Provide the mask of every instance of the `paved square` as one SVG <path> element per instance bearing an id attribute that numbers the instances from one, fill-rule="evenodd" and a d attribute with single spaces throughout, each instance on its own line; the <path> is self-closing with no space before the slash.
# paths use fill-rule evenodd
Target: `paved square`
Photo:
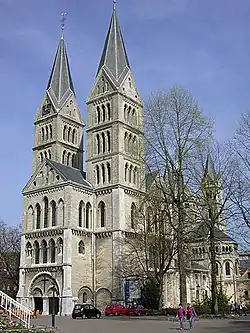
<path id="1" fill-rule="evenodd" d="M 124 333 L 171 333 L 179 330 L 178 322 L 169 322 L 163 317 L 146 317 L 142 318 L 128 317 L 108 317 L 110 318 L 103 317 L 100 319 L 80 319 L 74 320 L 70 317 L 58 316 L 56 318 L 56 326 L 60 329 L 61 333 L 111 333 L 115 332 Z M 211 320 L 205 319 L 201 319 L 196 322 L 192 331 L 198 333 L 242 333 L 250 331 L 250 316 L 233 319 L 222 319 L 224 320 L 217 319 Z M 40 325 L 47 325 L 51 326 L 51 316 L 43 316 L 33 320 L 33 324 L 37 326 Z M 186 321 L 185 326 L 185 330 L 188 330 L 188 324 Z"/>

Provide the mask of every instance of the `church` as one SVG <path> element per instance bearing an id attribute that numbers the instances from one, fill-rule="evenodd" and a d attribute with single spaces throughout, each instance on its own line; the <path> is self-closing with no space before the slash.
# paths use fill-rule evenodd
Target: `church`
<path id="1" fill-rule="evenodd" d="M 113 12 L 95 80 L 86 101 L 87 107 L 87 120 L 85 125 L 77 102 L 64 37 L 64 25 L 45 93 L 40 106 L 35 117 L 32 174 L 23 191 L 22 233 L 19 288 L 17 300 L 29 308 L 40 310 L 44 315 L 52 312 L 53 298 L 57 314 L 70 314 L 75 303 L 92 302 L 101 310 L 114 299 L 119 300 L 124 299 L 124 283 L 115 274 L 113 269 L 119 262 L 121 255 L 121 245 L 119 240 L 124 231 L 134 231 L 134 214 L 139 198 L 145 191 L 145 182 L 144 165 L 140 156 L 143 152 L 144 134 L 142 112 L 143 104 L 133 76 L 118 20 L 114 1 Z M 205 268 L 202 247 L 198 242 L 193 248 L 194 261 L 190 270 L 188 293 L 188 300 L 202 297 L 201 293 L 209 293 L 209 271 L 206 257 Z M 164 302 L 166 307 L 175 306 L 178 301 L 178 278 L 174 270 L 169 272 L 165 285 Z M 220 245 L 224 262 L 231 253 L 229 246 Z M 218 231 L 225 242 L 235 248 L 235 242 L 226 236 L 223 231 Z M 84 156 L 84 142 L 86 142 L 86 172 L 83 172 Z M 234 274 L 226 268 L 225 277 L 229 282 Z M 235 268 L 235 256 L 230 267 Z"/>

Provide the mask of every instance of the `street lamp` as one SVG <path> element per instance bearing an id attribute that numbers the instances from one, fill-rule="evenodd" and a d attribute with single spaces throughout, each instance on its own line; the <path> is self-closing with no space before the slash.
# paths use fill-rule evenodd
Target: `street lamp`
<path id="1" fill-rule="evenodd" d="M 53 289 L 51 290 L 53 290 L 52 299 L 52 327 L 55 328 L 55 275 L 57 270 L 56 267 L 52 267 L 51 269 L 51 273 L 53 285 Z"/>

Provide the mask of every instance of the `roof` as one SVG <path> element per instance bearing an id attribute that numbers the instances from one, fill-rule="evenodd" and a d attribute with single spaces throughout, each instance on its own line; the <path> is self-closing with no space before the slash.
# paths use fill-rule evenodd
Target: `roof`
<path id="1" fill-rule="evenodd" d="M 47 91 L 50 97 L 56 108 L 62 106 L 71 93 L 75 94 L 71 75 L 70 71 L 68 58 L 65 43 L 63 36 L 60 40 L 55 57 L 52 69 L 48 83 L 47 87 Z"/>
<path id="2" fill-rule="evenodd" d="M 119 86 L 122 81 L 127 73 L 130 69 L 129 60 L 126 51 L 124 42 L 118 20 L 117 16 L 116 9 L 114 8 L 110 23 L 109 29 L 107 35 L 102 54 L 97 73 L 97 76 L 102 69 L 104 69 L 116 86 Z"/>
<path id="3" fill-rule="evenodd" d="M 151 186 L 155 179 L 158 174 L 158 172 L 154 171 L 150 173 L 148 173 L 145 175 L 146 181 L 146 190 L 148 190 Z"/>
<path id="4" fill-rule="evenodd" d="M 194 239 L 198 239 L 206 237 L 209 235 L 209 226 L 204 222 L 200 224 L 195 229 L 193 233 L 193 237 Z M 215 227 L 214 230 L 215 240 L 218 241 L 224 241 L 228 242 L 237 243 L 237 242 L 224 232 L 220 229 L 217 227 Z"/>
<path id="5" fill-rule="evenodd" d="M 207 272 L 208 268 L 196 262 L 192 261 L 191 264 L 191 269 L 194 270 L 206 270 Z"/>
<path id="6" fill-rule="evenodd" d="M 68 180 L 75 182 L 75 183 L 83 185 L 87 187 L 92 188 L 91 184 L 90 183 L 86 181 L 86 176 L 84 172 L 78 169 L 68 166 L 58 163 L 54 161 L 50 160 L 49 163 L 53 166 Z"/>

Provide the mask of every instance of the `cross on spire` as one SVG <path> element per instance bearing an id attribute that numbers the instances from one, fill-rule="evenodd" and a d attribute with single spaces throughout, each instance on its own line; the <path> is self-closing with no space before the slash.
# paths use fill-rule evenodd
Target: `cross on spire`
<path id="1" fill-rule="evenodd" d="M 116 2 L 118 1 L 114 0 L 113 1 L 113 9 L 115 12 L 116 8 Z"/>
<path id="2" fill-rule="evenodd" d="M 64 35 L 63 37 L 65 26 L 66 16 L 66 12 L 62 12 L 64 13 L 61 13 L 61 21 L 60 19 L 61 23 L 61 30 L 62 34 L 61 38 L 63 39 Z"/>

